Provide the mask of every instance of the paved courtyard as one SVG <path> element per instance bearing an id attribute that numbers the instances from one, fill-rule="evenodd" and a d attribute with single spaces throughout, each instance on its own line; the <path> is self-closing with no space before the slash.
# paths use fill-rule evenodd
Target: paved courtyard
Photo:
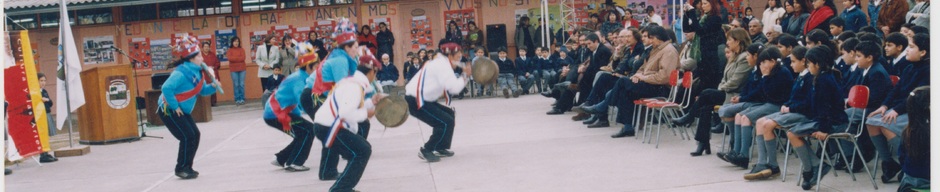
<path id="1" fill-rule="evenodd" d="M 452 103 L 457 112 L 453 149 L 456 155 L 434 163 L 427 163 L 417 157 L 419 147 L 430 136 L 431 128 L 412 117 L 399 128 L 385 128 L 374 121 L 369 140 L 373 147 L 373 154 L 362 179 L 356 189 L 363 191 L 431 192 L 436 191 L 749 191 L 802 191 L 795 182 L 799 172 L 799 160 L 791 156 L 787 182 L 781 182 L 780 177 L 764 181 L 745 181 L 742 177 L 747 171 L 733 166 L 711 155 L 691 158 L 688 154 L 695 146 L 694 141 L 684 140 L 665 129 L 659 149 L 632 137 L 616 139 L 609 138 L 618 128 L 600 128 L 592 129 L 570 120 L 571 113 L 561 116 L 544 115 L 553 101 L 535 94 L 513 99 L 494 98 L 457 100 Z M 7 167 L 14 170 L 14 174 L 5 177 L 5 190 L 17 192 L 68 191 L 112 191 L 116 192 L 145 191 L 326 191 L 334 181 L 319 181 L 316 174 L 320 145 L 315 145 L 307 164 L 313 171 L 291 173 L 270 165 L 273 155 L 291 141 L 289 137 L 267 126 L 260 117 L 260 103 L 239 106 L 229 105 L 214 108 L 213 122 L 199 123 L 202 137 L 194 168 L 202 174 L 195 180 L 181 180 L 173 175 L 178 141 L 163 127 L 150 128 L 147 133 L 165 139 L 145 138 L 135 142 L 91 146 L 91 154 L 75 157 L 61 157 L 60 161 L 39 166 L 35 161 L 27 161 Z M 869 181 L 860 173 L 856 182 L 846 173 L 838 170 L 836 178 L 831 173 L 824 178 L 821 191 L 874 191 Z M 879 191 L 896 191 L 898 184 L 884 184 L 878 181 Z M 717 152 L 721 137 L 713 134 L 713 152 Z"/>

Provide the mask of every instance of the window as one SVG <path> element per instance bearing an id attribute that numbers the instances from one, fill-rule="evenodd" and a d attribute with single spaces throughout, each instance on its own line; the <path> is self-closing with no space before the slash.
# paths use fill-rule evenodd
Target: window
<path id="1" fill-rule="evenodd" d="M 347 4 L 351 4 L 353 0 L 318 0 L 318 5 L 332 5 Z"/>
<path id="2" fill-rule="evenodd" d="M 124 6 L 122 9 L 123 21 L 127 22 L 140 21 L 157 19 L 157 15 L 156 8 L 156 4 L 145 4 L 147 5 Z"/>
<path id="3" fill-rule="evenodd" d="M 160 18 L 172 18 L 194 16 L 195 13 L 194 5 L 192 1 L 185 1 L 181 2 L 176 2 L 160 3 L 159 6 Z"/>
<path id="4" fill-rule="evenodd" d="M 276 9 L 277 5 L 275 0 L 242 0 L 242 5 L 244 13 L 245 12 L 258 11 L 267 10 L 271 10 Z"/>
<path id="5" fill-rule="evenodd" d="M 312 0 L 280 0 L 280 8 L 284 9 L 286 8 L 290 8 L 309 7 L 313 7 L 314 5 L 314 1 Z"/>
<path id="6" fill-rule="evenodd" d="M 77 13 L 77 18 L 79 22 L 79 25 L 100 24 L 108 23 L 112 23 L 112 8 L 100 8 L 96 9 L 78 10 Z"/>
<path id="7" fill-rule="evenodd" d="M 206 15 L 223 14 L 227 14 L 232 13 L 232 0 L 198 0 L 197 3 L 197 11 L 198 15 Z"/>
<path id="8" fill-rule="evenodd" d="M 40 14 L 40 18 L 41 22 L 40 27 L 45 28 L 57 28 L 59 25 L 59 23 L 61 15 L 57 12 L 53 12 L 49 13 L 46 13 Z M 75 25 L 75 19 L 74 12 L 69 12 L 69 17 L 70 25 Z"/>
<path id="9" fill-rule="evenodd" d="M 36 19 L 36 15 L 34 14 L 28 14 L 30 15 L 10 16 L 9 17 L 12 21 L 12 23 L 8 23 L 8 26 L 7 26 L 10 31 L 17 30 L 21 30 L 25 27 L 27 29 L 31 29 L 36 28 L 38 27 L 38 23 Z"/>
<path id="10" fill-rule="evenodd" d="M 392 1 L 390 0 L 365 0 L 363 1 L 367 3 L 372 2 L 381 2 Z"/>

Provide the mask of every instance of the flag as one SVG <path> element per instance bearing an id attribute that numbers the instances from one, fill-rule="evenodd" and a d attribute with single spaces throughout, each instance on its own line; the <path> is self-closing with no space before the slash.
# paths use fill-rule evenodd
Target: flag
<path id="1" fill-rule="evenodd" d="M 69 113 L 76 110 L 85 103 L 84 93 L 80 76 L 80 72 L 82 69 L 71 28 L 70 27 L 65 0 L 60 2 L 60 12 L 61 16 L 59 22 L 60 31 L 59 33 L 57 77 L 56 120 L 56 127 L 61 130 L 67 120 Z"/>

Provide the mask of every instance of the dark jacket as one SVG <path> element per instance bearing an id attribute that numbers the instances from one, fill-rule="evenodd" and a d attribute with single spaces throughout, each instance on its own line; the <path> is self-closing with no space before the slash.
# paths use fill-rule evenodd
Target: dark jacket
<path id="1" fill-rule="evenodd" d="M 832 133 L 832 126 L 844 124 L 848 122 L 846 113 L 845 112 L 844 97 L 840 94 L 831 94 L 838 91 L 839 87 L 835 76 L 830 72 L 817 75 L 819 76 L 815 78 L 813 85 L 811 92 L 812 96 L 810 102 L 812 106 L 812 110 L 816 114 L 808 117 L 812 117 L 812 120 L 816 122 L 818 131 L 826 133 Z"/>
<path id="2" fill-rule="evenodd" d="M 765 77 L 761 74 L 759 69 L 756 70 L 756 74 L 760 75 L 756 81 L 750 80 L 745 88 L 748 89 L 757 89 L 755 90 L 748 90 L 749 95 L 745 96 L 743 92 L 739 100 L 741 102 L 747 102 L 770 103 L 778 105 L 783 105 L 788 99 L 791 93 L 790 87 L 792 87 L 794 81 L 790 72 L 785 68 L 779 66 L 771 73 L 774 73 Z M 755 83 L 757 85 L 750 85 Z"/>
<path id="3" fill-rule="evenodd" d="M 419 67 L 414 65 L 412 62 L 408 61 L 404 63 L 404 69 L 403 73 L 405 80 L 406 80 L 410 81 L 416 74 L 419 69 Z"/>
<path id="4" fill-rule="evenodd" d="M 382 69 L 377 73 L 376 79 L 380 81 L 387 81 L 385 80 L 397 81 L 399 77 L 399 72 L 396 66 L 395 65 L 391 63 L 387 65 L 383 65 Z"/>
<path id="5" fill-rule="evenodd" d="M 803 14 L 796 15 L 792 15 L 789 19 L 786 27 L 783 27 L 784 32 L 790 34 L 799 39 L 803 39 L 802 38 L 805 34 L 803 33 L 804 29 L 804 26 L 808 19 L 810 15 L 809 13 L 801 13 Z"/>
<path id="6" fill-rule="evenodd" d="M 889 93 L 882 105 L 889 107 L 889 109 L 895 110 L 899 115 L 906 114 L 906 99 L 913 90 L 918 87 L 930 84 L 930 73 L 929 60 L 925 60 L 914 63 L 907 67 L 901 75 L 898 83 Z"/>
<path id="7" fill-rule="evenodd" d="M 571 64 L 575 61 L 569 56 L 564 58 L 557 57 L 552 61 L 554 68 L 553 66 L 553 70 L 560 71 L 561 71 L 564 66 L 572 65 Z"/>
<path id="8" fill-rule="evenodd" d="M 721 29 L 722 19 L 717 15 L 708 15 L 703 24 L 699 22 L 700 16 L 695 9 L 687 11 L 685 12 L 687 19 L 683 19 L 683 30 L 689 32 L 695 32 L 697 36 L 701 38 L 699 50 L 701 50 L 702 55 L 695 71 L 694 72 L 700 77 L 719 78 L 723 68 L 717 66 L 721 64 L 719 60 L 719 53 L 716 51 L 708 51 L 711 50 L 718 50 L 718 46 L 726 42 L 726 38 L 722 28 Z"/>
<path id="9" fill-rule="evenodd" d="M 381 31 L 376 34 L 377 48 L 377 52 L 375 55 L 379 57 L 384 53 L 390 54 L 390 58 L 394 56 L 393 51 L 393 46 L 395 42 L 395 38 L 391 30 L 386 30 L 388 31 Z"/>
<path id="10" fill-rule="evenodd" d="M 844 29 L 845 31 L 849 31 L 858 32 L 860 28 L 868 25 L 866 23 L 868 19 L 866 15 L 861 11 L 861 5 L 856 5 L 854 9 L 850 10 L 849 9 L 845 9 L 840 16 L 845 22 Z"/>
<path id="11" fill-rule="evenodd" d="M 528 57 L 524 60 L 523 61 L 522 57 L 517 57 L 514 62 L 515 63 L 516 71 L 515 75 L 519 76 L 520 75 L 525 75 L 527 72 L 530 73 L 534 70 L 536 70 L 535 66 L 533 65 L 537 59 L 529 57 Z"/>
<path id="12" fill-rule="evenodd" d="M 637 42 L 632 48 L 624 51 L 628 51 L 620 60 L 615 71 L 616 72 L 622 74 L 634 74 L 639 67 L 633 67 L 633 65 L 637 60 L 641 60 L 641 57 L 644 51 L 644 46 L 641 42 Z"/>
<path id="13" fill-rule="evenodd" d="M 911 63 L 907 60 L 905 55 L 900 55 L 897 57 L 903 57 L 896 63 L 892 63 L 894 59 L 887 59 L 887 64 L 885 68 L 889 75 L 891 75 L 900 76 L 907 67 L 911 65 Z"/>
<path id="14" fill-rule="evenodd" d="M 810 93 L 812 89 L 813 75 L 808 73 L 801 77 L 797 77 L 791 89 L 790 97 L 788 101 L 783 104 L 788 107 L 791 113 L 799 113 L 808 116 L 813 115 L 809 101 Z"/>
<path id="15" fill-rule="evenodd" d="M 848 94 L 852 87 L 856 85 L 866 85 L 869 89 L 869 99 L 867 108 L 869 112 L 876 110 L 884 100 L 892 87 L 888 74 L 881 63 L 874 63 L 869 69 L 867 73 L 863 75 L 864 69 L 859 68 L 853 71 L 847 71 L 842 74 L 846 74 L 845 82 L 842 87 L 843 97 L 848 97 Z"/>
<path id="16" fill-rule="evenodd" d="M 266 83 L 266 88 L 267 86 L 268 90 L 274 90 L 278 88 L 281 83 L 285 78 L 285 76 L 283 75 L 278 75 L 274 74 L 270 76 L 269 76 Z M 278 78 L 276 79 L 275 80 L 275 75 Z"/>
<path id="17" fill-rule="evenodd" d="M 53 106 L 53 102 L 48 93 L 46 90 L 46 89 L 43 88 L 41 92 L 41 97 L 44 98 L 49 99 L 49 101 L 45 101 L 43 102 L 45 106 L 46 110 L 46 114 L 51 113 L 51 107 Z"/>
<path id="18" fill-rule="evenodd" d="M 593 83 L 594 78 L 597 72 L 599 72 L 601 67 L 607 65 L 610 61 L 612 54 L 611 50 L 605 46 L 599 44 L 595 52 L 591 57 L 591 60 L 587 68 L 584 72 L 584 75 L 581 81 L 589 84 Z M 592 51 L 588 50 L 588 54 L 591 55 Z"/>
<path id="19" fill-rule="evenodd" d="M 498 58 L 497 57 L 494 61 L 498 66 L 500 75 L 501 74 L 516 74 L 518 73 L 516 65 L 514 64 L 512 60 L 508 58 L 504 61 Z"/>

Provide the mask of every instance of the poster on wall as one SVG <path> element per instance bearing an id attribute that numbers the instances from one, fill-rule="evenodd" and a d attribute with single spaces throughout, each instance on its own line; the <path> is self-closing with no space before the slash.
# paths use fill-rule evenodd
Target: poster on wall
<path id="1" fill-rule="evenodd" d="M 430 23 L 426 16 L 415 16 L 412 19 L 411 27 L 412 25 L 411 36 L 412 49 L 416 50 L 421 49 L 425 49 L 429 47 L 433 47 L 433 40 Z"/>
<path id="2" fill-rule="evenodd" d="M 572 18 L 569 18 L 568 23 L 574 25 L 574 28 L 579 28 L 585 26 L 590 20 L 590 14 L 592 14 L 588 11 L 592 11 L 594 10 L 590 10 L 587 3 L 578 3 L 574 5 L 574 10 L 575 10 Z"/>
<path id="3" fill-rule="evenodd" d="M 284 36 L 289 36 L 293 39 L 292 33 L 293 35 L 293 26 L 291 25 L 282 25 L 280 26 L 272 26 L 269 32 L 274 35 L 278 42 L 280 45 Z"/>
<path id="4" fill-rule="evenodd" d="M 389 30 L 391 30 L 391 19 L 387 17 L 385 18 L 375 18 L 369 19 L 367 25 L 369 25 L 372 30 L 373 28 L 373 32 L 376 33 L 378 32 L 378 24 L 381 23 L 385 23 Z"/>
<path id="5" fill-rule="evenodd" d="M 251 60 L 254 60 L 257 47 L 264 44 L 264 39 L 267 35 L 269 31 L 255 31 L 249 33 L 249 40 L 251 47 L 249 55 L 251 55 Z"/>
<path id="6" fill-rule="evenodd" d="M 226 56 L 226 52 L 231 46 L 231 39 L 237 36 L 236 29 L 228 29 L 226 30 L 216 30 L 215 34 L 216 38 L 216 51 L 220 62 L 228 61 Z"/>
<path id="7" fill-rule="evenodd" d="M 167 70 L 167 65 L 173 62 L 174 57 L 172 53 L 171 43 L 171 39 L 159 39 L 155 40 L 150 40 L 150 50 L 152 63 L 152 70 Z"/>
<path id="8" fill-rule="evenodd" d="M 212 50 L 216 50 L 216 45 L 214 36 L 211 34 L 207 34 L 209 35 L 198 35 L 196 39 L 200 41 L 199 46 L 200 44 L 200 48 L 204 48 L 202 47 L 204 43 L 209 43 L 211 51 Z M 218 52 L 216 52 L 216 55 L 214 55 L 217 59 L 218 57 Z M 209 55 L 204 55 L 204 57 L 208 56 Z"/>
<path id="9" fill-rule="evenodd" d="M 557 29 L 561 28 L 562 23 L 562 19 L 558 19 L 562 16 L 560 11 L 560 7 L 557 5 L 549 5 L 548 8 L 548 17 L 549 17 L 548 21 L 551 26 L 553 26 L 549 29 Z M 528 15 L 530 15 L 530 24 L 535 28 L 540 27 L 538 26 L 542 24 L 538 21 L 541 19 L 541 8 L 529 8 L 528 11 Z M 556 31 L 550 31 L 553 33 Z"/>
<path id="10" fill-rule="evenodd" d="M 335 23 L 334 21 L 318 21 L 317 24 L 313 30 L 314 30 L 319 37 L 323 42 L 325 47 L 327 50 L 331 50 L 334 41 L 332 40 L 331 35 L 332 34 L 334 29 Z"/>
<path id="11" fill-rule="evenodd" d="M 83 63 L 86 64 L 93 64 L 110 63 L 114 62 L 115 57 L 112 48 L 114 44 L 114 36 L 97 36 L 93 37 L 87 37 L 83 38 L 83 54 L 84 52 Z"/>
<path id="12" fill-rule="evenodd" d="M 308 37 L 308 33 L 312 31 L 312 28 L 310 27 L 298 27 L 294 29 L 294 40 L 298 42 L 303 42 L 307 41 Z"/>
<path id="13" fill-rule="evenodd" d="M 511 25 L 515 27 L 516 26 L 519 24 L 519 20 L 524 16 L 528 16 L 530 17 L 530 22 L 531 24 L 532 22 L 531 16 L 529 16 L 528 10 L 529 9 L 516 9 L 514 12 L 514 23 Z"/>
<path id="14" fill-rule="evenodd" d="M 475 22 L 476 18 L 474 9 L 464 9 L 460 10 L 456 10 L 446 11 L 444 13 L 445 20 L 447 20 L 445 23 L 445 28 L 446 30 L 450 22 L 451 21 L 455 21 L 457 25 L 461 31 L 462 35 L 466 36 L 469 30 L 468 25 L 469 22 Z"/>
<path id="15" fill-rule="evenodd" d="M 151 43 L 149 38 L 129 38 L 129 55 L 131 59 L 131 63 L 136 70 L 150 69 L 152 68 L 151 49 Z"/>

